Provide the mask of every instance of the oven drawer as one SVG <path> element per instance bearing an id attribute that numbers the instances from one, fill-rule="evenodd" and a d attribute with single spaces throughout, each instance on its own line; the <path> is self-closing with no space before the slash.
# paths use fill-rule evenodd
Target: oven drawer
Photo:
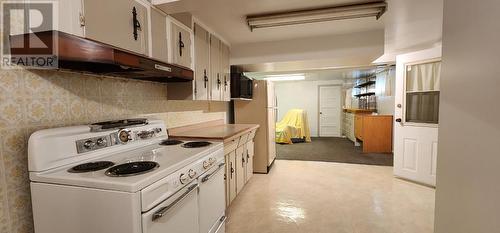
<path id="1" fill-rule="evenodd" d="M 142 214 L 142 221 L 143 233 L 194 233 L 199 232 L 198 217 L 199 212 L 198 205 L 198 197 L 197 193 L 198 189 L 198 183 L 195 180 L 180 190 L 165 201 L 160 204 L 146 213 Z"/>
<path id="2" fill-rule="evenodd" d="M 224 174 L 225 164 L 223 160 L 219 160 L 218 165 L 213 168 L 204 175 L 200 176 L 199 181 L 199 202 L 200 214 L 199 218 L 200 226 L 200 233 L 212 233 L 211 229 L 216 228 L 220 225 L 220 219 L 222 219 L 225 214 L 225 187 Z"/>

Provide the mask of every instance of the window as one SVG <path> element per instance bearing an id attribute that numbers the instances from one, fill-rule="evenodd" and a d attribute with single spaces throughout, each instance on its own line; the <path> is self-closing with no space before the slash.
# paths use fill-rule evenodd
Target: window
<path id="1" fill-rule="evenodd" d="M 440 61 L 433 62 L 411 65 L 406 66 L 406 106 L 405 121 L 408 122 L 417 123 L 438 124 L 439 110 L 439 88 L 441 65 Z"/>

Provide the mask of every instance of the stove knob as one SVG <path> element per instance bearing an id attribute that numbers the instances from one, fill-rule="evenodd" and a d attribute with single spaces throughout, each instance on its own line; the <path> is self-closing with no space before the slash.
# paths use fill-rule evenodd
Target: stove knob
<path id="1" fill-rule="evenodd" d="M 123 129 L 118 132 L 118 137 L 121 143 L 126 144 L 124 143 L 128 143 L 127 142 L 132 140 L 132 138 L 130 130 Z"/>
<path id="2" fill-rule="evenodd" d="M 209 167 L 210 167 L 210 165 L 209 161 L 203 161 L 203 168 L 206 169 Z"/>
<path id="3" fill-rule="evenodd" d="M 185 174 L 183 172 L 180 176 L 180 180 L 181 184 L 184 184 L 188 182 L 189 181 L 189 177 Z"/>
<path id="4" fill-rule="evenodd" d="M 97 145 L 103 147 L 101 146 L 106 146 L 107 144 L 107 140 L 104 138 L 99 138 L 96 142 Z"/>
<path id="5" fill-rule="evenodd" d="M 209 162 L 211 166 L 212 165 L 215 163 L 215 159 L 213 158 L 209 158 Z"/>
<path id="6" fill-rule="evenodd" d="M 188 174 L 190 178 L 194 178 L 196 175 L 197 174 L 194 170 L 190 169 L 188 173 Z"/>
<path id="7" fill-rule="evenodd" d="M 86 141 L 85 141 L 83 145 L 84 147 L 85 148 L 90 150 L 91 149 L 95 146 L 95 142 L 91 141 L 93 140 L 88 140 Z"/>

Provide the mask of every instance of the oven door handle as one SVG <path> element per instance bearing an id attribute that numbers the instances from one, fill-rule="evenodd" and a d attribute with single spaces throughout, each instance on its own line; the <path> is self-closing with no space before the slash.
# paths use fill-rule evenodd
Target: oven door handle
<path id="1" fill-rule="evenodd" d="M 168 211 L 176 206 L 188 196 L 188 195 L 197 190 L 196 188 L 200 185 L 196 184 L 192 184 L 194 185 L 189 186 L 185 192 L 174 201 L 170 204 L 160 209 L 156 212 L 154 213 L 152 217 L 152 221 L 155 221 L 159 219 L 165 215 Z"/>
<path id="2" fill-rule="evenodd" d="M 220 170 L 222 169 L 222 168 L 225 164 L 224 162 L 219 164 L 217 169 L 213 172 L 209 174 L 208 174 L 201 179 L 202 183 L 204 183 L 210 179 L 212 177 Z"/>
<path id="3" fill-rule="evenodd" d="M 222 227 L 223 227 L 223 223 L 226 221 L 226 217 L 225 215 L 223 216 L 219 219 L 219 225 L 214 233 L 215 233 L 219 232 Z"/>

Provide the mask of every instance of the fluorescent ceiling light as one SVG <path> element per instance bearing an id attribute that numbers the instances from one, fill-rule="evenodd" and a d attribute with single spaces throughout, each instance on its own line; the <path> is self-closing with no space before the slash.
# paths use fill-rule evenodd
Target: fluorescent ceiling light
<path id="1" fill-rule="evenodd" d="M 148 1 L 152 2 L 153 5 L 159 5 L 168 3 L 180 1 L 178 0 L 150 0 Z"/>
<path id="2" fill-rule="evenodd" d="M 274 81 L 290 81 L 305 80 L 305 75 L 303 74 L 286 74 L 282 75 L 269 75 L 263 80 Z"/>
<path id="3" fill-rule="evenodd" d="M 369 17 L 376 17 L 378 20 L 386 10 L 387 5 L 384 0 L 379 2 L 357 4 L 331 7 L 284 12 L 261 15 L 247 16 L 247 22 L 251 30 L 258 28 L 262 28 L 282 26 L 300 24 L 338 20 Z"/>

